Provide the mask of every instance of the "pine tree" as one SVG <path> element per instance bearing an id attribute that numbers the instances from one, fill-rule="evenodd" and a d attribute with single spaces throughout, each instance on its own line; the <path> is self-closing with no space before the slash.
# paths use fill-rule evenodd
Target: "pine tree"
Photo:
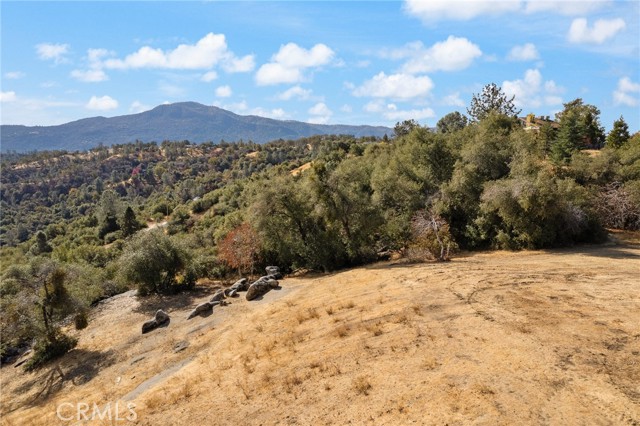
<path id="1" fill-rule="evenodd" d="M 630 138 L 629 130 L 628 129 L 628 125 L 621 115 L 619 119 L 614 121 L 612 130 L 610 132 L 607 137 L 606 142 L 607 147 L 615 148 L 619 148 L 625 144 Z"/>
<path id="2" fill-rule="evenodd" d="M 551 158 L 558 163 L 566 163 L 568 158 L 571 157 L 572 153 L 578 149 L 579 149 L 581 142 L 581 134 L 579 130 L 579 125 L 577 117 L 575 114 L 567 114 L 563 119 L 556 139 L 551 148 Z"/>
<path id="3" fill-rule="evenodd" d="M 508 98 L 501 88 L 494 83 L 485 85 L 481 94 L 474 94 L 470 106 L 467 111 L 472 120 L 479 121 L 487 117 L 492 112 L 512 117 L 516 117 L 522 110 L 516 109 L 514 101 L 515 96 Z"/>
<path id="4" fill-rule="evenodd" d="M 125 211 L 123 217 L 120 219 L 119 224 L 123 237 L 127 237 L 132 235 L 140 229 L 140 225 L 132 208 L 128 206 Z"/>

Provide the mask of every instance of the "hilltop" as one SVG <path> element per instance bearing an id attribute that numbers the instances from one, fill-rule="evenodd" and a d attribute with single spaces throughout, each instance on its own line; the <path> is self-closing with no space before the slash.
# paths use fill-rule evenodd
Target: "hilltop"
<path id="1" fill-rule="evenodd" d="M 215 288 L 207 287 L 170 298 L 139 299 L 129 292 L 104 301 L 92 311 L 89 328 L 76 333 L 79 346 L 49 368 L 31 374 L 9 366 L 0 370 L 3 386 L 1 412 L 5 424 L 54 424 L 57 404 L 80 401 L 104 407 L 108 403 L 135 403 L 138 424 L 354 424 L 529 424 L 604 423 L 633 424 L 640 419 L 638 352 L 640 348 L 640 288 L 638 280 L 640 245 L 611 243 L 565 250 L 514 253 L 502 252 L 468 255 L 446 263 L 382 263 L 333 273 L 281 279 L 282 290 L 268 292 L 261 301 L 247 302 L 243 296 L 205 318 L 184 319 L 195 304 L 208 299 Z M 141 336 L 139 326 L 159 308 L 165 308 L 172 317 L 169 326 Z M 60 365 L 64 380 L 52 374 L 54 365 Z"/>
<path id="2" fill-rule="evenodd" d="M 392 135 L 393 129 L 381 126 L 327 125 L 278 120 L 251 115 L 247 116 L 239 115 L 214 106 L 207 106 L 193 102 L 183 102 L 158 106 L 147 112 L 108 118 L 102 117 L 87 118 L 56 126 L 32 126 L 4 125 L 0 127 L 3 152 L 11 151 L 22 152 L 44 150 L 87 150 L 101 145 L 108 146 L 133 142 L 138 140 L 146 142 L 171 140 L 178 141 L 186 140 L 196 143 L 224 140 L 230 142 L 242 140 L 263 143 L 279 139 L 290 140 L 317 135 L 340 134 L 352 135 L 356 137 Z"/>

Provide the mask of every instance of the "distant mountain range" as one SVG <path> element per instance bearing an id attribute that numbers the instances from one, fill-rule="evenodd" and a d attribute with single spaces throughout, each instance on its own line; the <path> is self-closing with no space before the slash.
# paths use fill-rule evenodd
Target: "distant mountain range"
<path id="1" fill-rule="evenodd" d="M 393 129 L 381 126 L 327 125 L 313 124 L 296 121 L 286 121 L 254 116 L 242 116 L 214 106 L 207 106 L 193 102 L 184 102 L 159 106 L 146 112 L 109 118 L 101 117 L 88 118 L 56 126 L 0 125 L 1 147 L 2 152 L 12 151 L 23 152 L 38 150 L 88 150 L 101 144 L 107 146 L 132 142 L 140 140 L 145 142 L 171 140 L 188 140 L 195 143 L 210 141 L 217 142 L 223 139 L 228 142 L 243 140 L 263 143 L 281 138 L 285 140 L 324 134 L 347 134 L 359 137 L 392 135 Z"/>

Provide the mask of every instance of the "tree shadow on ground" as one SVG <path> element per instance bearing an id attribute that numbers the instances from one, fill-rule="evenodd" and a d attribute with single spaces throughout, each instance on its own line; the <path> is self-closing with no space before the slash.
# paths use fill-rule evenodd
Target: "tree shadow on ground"
<path id="1" fill-rule="evenodd" d="M 27 380 L 15 389 L 14 394 L 27 396 L 23 401 L 28 405 L 43 405 L 51 397 L 63 389 L 68 383 L 79 386 L 89 382 L 98 375 L 101 371 L 117 362 L 117 354 L 111 350 L 103 352 L 80 349 L 74 349 L 60 358 L 44 366 L 35 372 L 31 379 Z"/>

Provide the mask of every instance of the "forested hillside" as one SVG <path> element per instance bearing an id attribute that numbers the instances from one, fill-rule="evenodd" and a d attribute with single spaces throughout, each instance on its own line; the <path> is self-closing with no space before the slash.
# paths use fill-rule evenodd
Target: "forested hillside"
<path id="1" fill-rule="evenodd" d="M 134 286 L 144 292 L 171 293 L 191 287 L 200 279 L 251 274 L 272 263 L 287 272 L 302 268 L 326 271 L 373 261 L 394 252 L 411 257 L 447 260 L 457 249 L 532 249 L 602 241 L 606 238 L 605 227 L 638 229 L 640 222 L 640 134 L 610 137 L 601 151 L 580 151 L 586 138 L 574 103 L 566 104 L 557 131 L 526 132 L 515 118 L 491 112 L 471 123 L 443 126 L 435 133 L 412 122 L 397 123 L 396 137 L 390 140 L 344 136 L 322 136 L 259 145 L 250 143 L 192 144 L 188 142 L 138 143 L 73 153 L 51 152 L 2 157 L 2 322 L 4 351 L 45 335 L 47 342 L 61 342 L 57 321 L 73 313 L 80 328 L 90 303 Z"/>

